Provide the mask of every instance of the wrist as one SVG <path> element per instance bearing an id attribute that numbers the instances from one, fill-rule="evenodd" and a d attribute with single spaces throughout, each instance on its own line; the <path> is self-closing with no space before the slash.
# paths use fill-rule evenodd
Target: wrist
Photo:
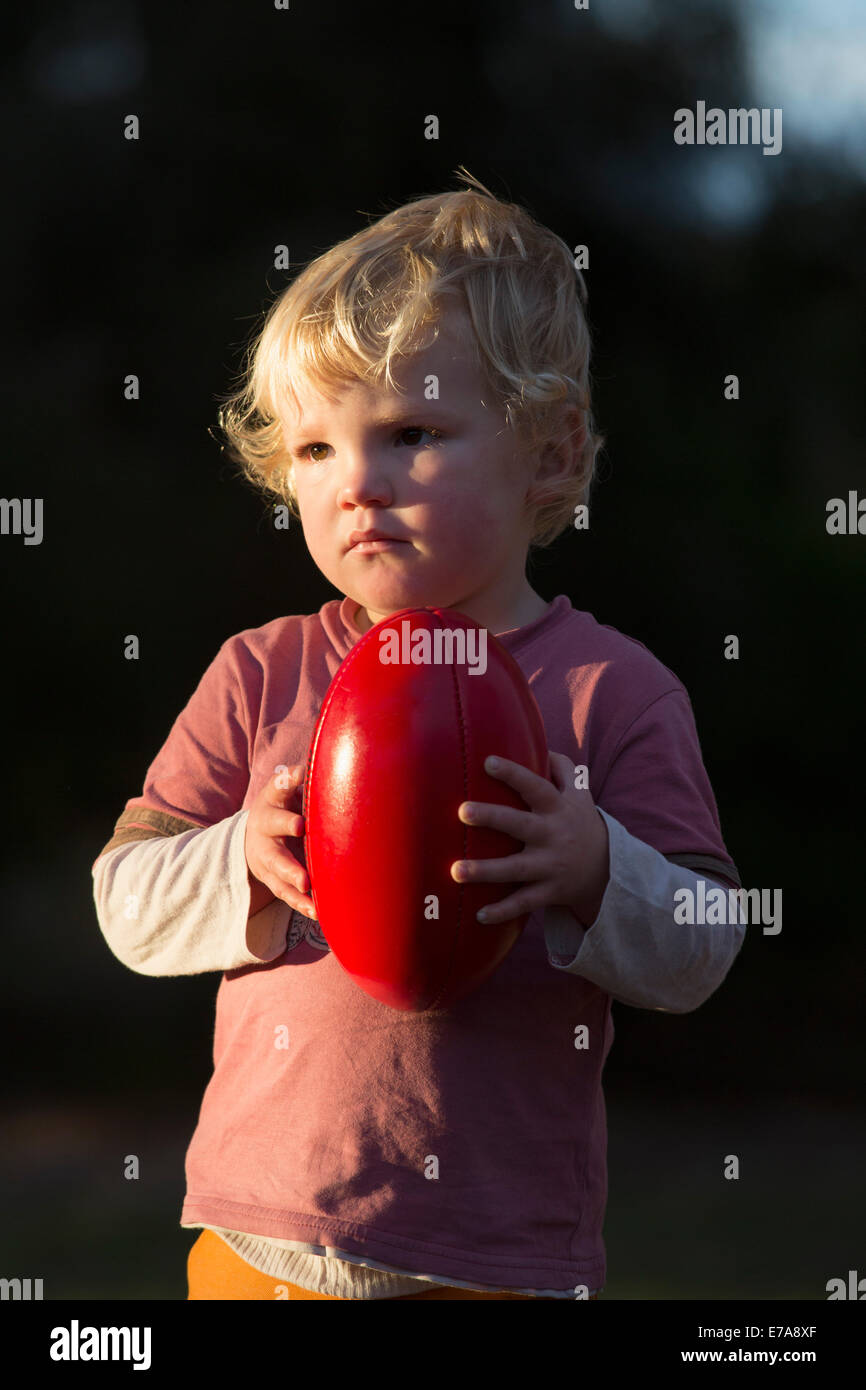
<path id="1" fill-rule="evenodd" d="M 248 914 L 248 919 L 254 916 L 272 901 L 275 896 L 268 887 L 255 877 L 248 865 L 248 883 L 250 895 L 250 902 Z"/>
<path id="2" fill-rule="evenodd" d="M 610 878 L 609 851 L 609 838 L 607 828 L 603 818 L 596 807 L 598 827 L 598 834 L 594 848 L 591 852 L 593 871 L 590 881 L 578 899 L 568 904 L 578 921 L 585 929 L 589 929 L 598 917 Z"/>

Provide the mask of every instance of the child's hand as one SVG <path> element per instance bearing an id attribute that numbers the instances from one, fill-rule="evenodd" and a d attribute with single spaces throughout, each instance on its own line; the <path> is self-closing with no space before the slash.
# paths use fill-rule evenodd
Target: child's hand
<path id="1" fill-rule="evenodd" d="M 283 843 L 285 837 L 300 838 L 304 832 L 304 816 L 291 811 L 289 807 L 304 776 L 304 763 L 288 768 L 288 776 L 279 774 L 269 779 L 250 807 L 245 836 L 245 851 L 251 891 L 251 916 L 273 898 L 282 900 L 303 915 L 315 919 L 316 911 L 311 898 L 303 897 L 309 886 L 308 876 L 304 868 Z M 270 890 L 267 898 L 263 889 Z M 279 784 L 287 781 L 285 788 Z"/>
<path id="2" fill-rule="evenodd" d="M 529 812 L 487 803 L 462 803 L 457 811 L 462 821 L 503 831 L 526 845 L 521 854 L 481 860 L 456 861 L 450 870 L 455 881 L 526 882 L 528 886 L 484 910 L 484 922 L 501 923 L 552 904 L 570 907 L 581 922 L 590 927 L 597 916 L 609 877 L 608 831 L 588 789 L 574 789 L 574 766 L 566 756 L 549 750 L 550 767 L 557 786 L 520 764 L 501 758 L 497 770 L 485 761 L 485 770 L 514 788 L 530 808 Z"/>

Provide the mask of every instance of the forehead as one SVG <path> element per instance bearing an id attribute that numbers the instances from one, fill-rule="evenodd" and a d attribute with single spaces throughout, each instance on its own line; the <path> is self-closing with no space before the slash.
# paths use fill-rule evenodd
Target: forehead
<path id="1" fill-rule="evenodd" d="M 436 322 L 422 330 L 420 344 L 403 358 L 392 360 L 391 373 L 395 387 L 383 378 L 377 381 L 350 375 L 339 381 L 319 380 L 303 370 L 291 375 L 291 387 L 298 404 L 288 392 L 280 412 L 294 425 L 316 419 L 341 407 L 352 409 L 363 406 L 399 411 L 411 402 L 419 406 L 433 403 L 427 399 L 426 389 L 431 374 L 438 378 L 438 400 L 457 405 L 479 400 L 481 376 L 470 336 L 471 326 L 465 313 L 451 309 Z"/>

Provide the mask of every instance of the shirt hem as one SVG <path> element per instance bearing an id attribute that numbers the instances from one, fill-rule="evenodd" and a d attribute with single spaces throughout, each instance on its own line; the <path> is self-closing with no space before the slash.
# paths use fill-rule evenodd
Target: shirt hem
<path id="1" fill-rule="evenodd" d="M 564 1293 L 576 1285 L 587 1285 L 590 1290 L 603 1288 L 606 1274 L 603 1258 L 568 1263 L 551 1259 L 534 1264 L 522 1263 L 519 1258 L 493 1258 L 482 1263 L 476 1253 L 421 1240 L 382 1232 L 366 1225 L 248 1205 L 221 1198 L 188 1195 L 184 1203 L 180 1220 L 181 1226 L 205 1225 L 243 1231 L 251 1235 L 340 1248 L 351 1254 L 383 1262 L 399 1261 L 402 1271 L 409 1277 L 427 1277 L 444 1282 L 466 1280 L 493 1287 L 544 1289 L 556 1287 L 554 1281 L 564 1280 L 558 1291 Z M 418 1262 L 417 1272 L 402 1267 L 413 1260 Z"/>

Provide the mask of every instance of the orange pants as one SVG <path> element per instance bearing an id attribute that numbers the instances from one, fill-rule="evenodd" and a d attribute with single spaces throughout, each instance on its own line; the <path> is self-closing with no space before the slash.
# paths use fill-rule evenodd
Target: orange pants
<path id="1" fill-rule="evenodd" d="M 187 1301 L 228 1300 L 317 1300 L 346 1301 L 327 1294 L 310 1291 L 260 1272 L 245 1261 L 215 1232 L 205 1228 L 190 1249 L 187 1268 L 189 1293 Z M 401 1296 L 388 1301 L 426 1299 L 466 1299 L 525 1300 L 533 1297 L 509 1292 L 485 1292 L 446 1286 Z"/>

